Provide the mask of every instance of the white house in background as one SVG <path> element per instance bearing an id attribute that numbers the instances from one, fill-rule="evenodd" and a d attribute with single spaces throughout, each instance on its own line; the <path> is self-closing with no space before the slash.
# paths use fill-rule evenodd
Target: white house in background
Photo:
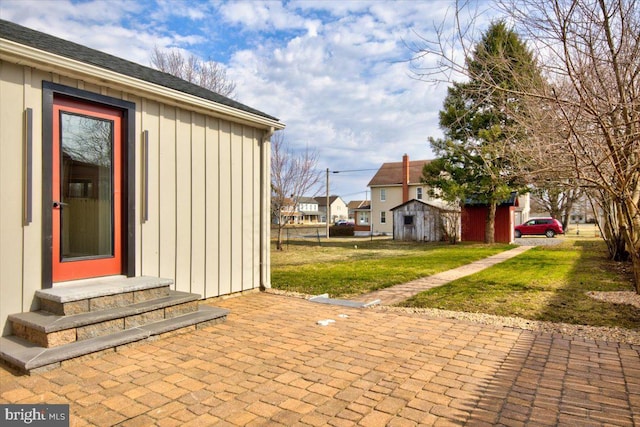
<path id="1" fill-rule="evenodd" d="M 348 219 L 348 210 L 346 204 L 341 197 L 333 195 L 329 197 L 330 211 L 331 218 L 330 219 L 330 223 L 334 223 L 339 220 L 344 220 Z M 318 204 L 318 209 L 320 213 L 320 222 L 325 222 L 327 209 L 326 208 L 327 201 L 326 196 L 319 196 L 314 198 Z"/>
<path id="2" fill-rule="evenodd" d="M 298 213 L 297 223 L 306 224 L 311 224 L 320 222 L 321 213 L 319 210 L 319 205 L 315 198 L 311 197 L 301 197 L 298 201 L 297 209 Z"/>
<path id="3" fill-rule="evenodd" d="M 370 181 L 367 186 L 371 188 L 371 214 L 372 232 L 376 235 L 382 234 L 387 235 L 393 235 L 393 215 L 391 209 L 412 199 L 428 202 L 433 199 L 428 197 L 427 188 L 421 181 L 423 166 L 431 160 L 422 160 L 410 161 L 409 156 L 405 153 L 401 162 L 384 163 Z"/>

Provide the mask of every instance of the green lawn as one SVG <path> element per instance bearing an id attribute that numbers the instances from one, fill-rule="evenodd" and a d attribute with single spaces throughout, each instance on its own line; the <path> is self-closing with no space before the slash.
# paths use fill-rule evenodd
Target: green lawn
<path id="1" fill-rule="evenodd" d="M 513 247 L 508 245 L 462 244 L 455 245 L 396 242 L 389 240 L 337 239 L 321 242 L 300 240 L 292 241 L 284 251 L 272 251 L 271 284 L 277 289 L 316 295 L 326 293 L 333 297 L 346 297 L 364 293 L 406 282 L 463 265 Z"/>
<path id="2" fill-rule="evenodd" d="M 633 291 L 629 273 L 624 271 L 621 264 L 608 260 L 604 244 L 600 239 L 580 240 L 566 239 L 560 246 L 538 247 L 474 275 L 463 278 L 415 296 L 401 305 L 409 307 L 429 307 L 456 311 L 479 312 L 504 316 L 515 316 L 527 319 L 599 326 L 617 326 L 633 329 L 640 328 L 640 310 L 630 305 L 617 305 L 593 299 L 584 294 L 588 291 Z"/>
<path id="3" fill-rule="evenodd" d="M 604 242 L 591 232 L 583 232 L 579 235 L 573 233 L 562 238 L 562 243 L 556 246 L 540 246 L 481 272 L 417 295 L 401 305 L 412 307 L 423 307 L 521 317 L 527 319 L 599 326 L 617 326 L 633 329 L 640 329 L 640 309 L 627 305 L 617 305 L 592 299 L 586 295 L 587 291 L 633 291 L 629 265 L 609 261 Z M 273 288 L 316 295 L 326 293 L 333 297 L 348 297 L 391 286 L 453 268 L 513 247 L 508 245 L 460 244 L 456 245 L 397 242 L 389 239 L 361 239 L 333 238 L 329 240 L 302 239 L 289 241 L 282 252 L 272 248 L 272 284 Z"/>

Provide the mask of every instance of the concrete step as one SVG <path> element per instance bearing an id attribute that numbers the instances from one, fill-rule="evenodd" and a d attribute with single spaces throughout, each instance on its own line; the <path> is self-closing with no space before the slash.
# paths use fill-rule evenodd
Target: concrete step
<path id="1" fill-rule="evenodd" d="M 222 322 L 226 319 L 229 310 L 208 306 L 202 306 L 194 312 L 109 334 L 109 335 L 78 341 L 52 348 L 45 348 L 16 336 L 0 337 L 0 358 L 10 365 L 23 371 L 46 370 L 60 366 L 60 362 L 102 351 L 112 349 L 116 351 L 117 347 L 150 338 L 162 334 L 187 328 L 185 331 L 201 328 Z"/>
<path id="2" fill-rule="evenodd" d="M 224 321 L 229 311 L 208 306 L 199 307 L 200 295 L 170 290 L 173 280 L 151 277 L 128 278 L 121 276 L 70 282 L 53 288 L 35 291 L 40 303 L 41 310 L 11 315 L 7 318 L 11 322 L 13 335 L 0 338 L 0 358 L 10 365 L 27 372 L 37 369 L 59 366 L 62 361 L 110 349 L 176 330 L 187 330 Z"/>
<path id="3" fill-rule="evenodd" d="M 12 324 L 13 335 L 27 340 L 42 347 L 49 348 L 106 335 L 131 328 L 197 311 L 200 295 L 175 291 L 169 291 L 168 295 L 145 301 L 128 305 L 71 315 L 58 315 L 43 310 L 9 315 L 8 319 Z"/>
<path id="4" fill-rule="evenodd" d="M 155 298 L 167 296 L 173 281 L 169 279 L 144 276 L 128 278 L 123 276 L 112 276 L 103 278 L 91 279 L 71 282 L 47 289 L 37 290 L 35 294 L 39 300 L 41 309 L 59 315 L 71 315 L 119 307 L 150 300 Z"/>

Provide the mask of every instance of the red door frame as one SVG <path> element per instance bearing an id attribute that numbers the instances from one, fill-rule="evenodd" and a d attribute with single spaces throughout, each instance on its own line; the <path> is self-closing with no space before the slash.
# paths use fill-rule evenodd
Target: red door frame
<path id="1" fill-rule="evenodd" d="M 122 173 L 122 235 L 122 274 L 133 278 L 136 274 L 136 208 L 136 170 L 135 166 L 136 162 L 136 104 L 131 101 L 60 84 L 49 81 L 42 81 L 42 88 L 42 196 L 41 211 L 42 242 L 41 249 L 41 266 L 42 288 L 49 288 L 53 287 L 52 272 L 52 202 L 52 179 L 53 103 L 54 99 L 65 98 L 118 110 L 122 112 L 122 154 L 123 158 Z"/>
<path id="2" fill-rule="evenodd" d="M 53 103 L 52 173 L 52 198 L 55 202 L 61 200 L 60 174 L 61 170 L 60 159 L 61 136 L 60 127 L 60 116 L 62 111 L 75 114 L 109 120 L 113 122 L 113 169 L 112 173 L 113 191 L 113 224 L 113 256 L 82 259 L 75 259 L 66 260 L 62 259 L 60 228 L 61 215 L 63 207 L 54 207 L 52 202 L 52 282 L 57 282 L 110 275 L 123 274 L 123 251 L 122 241 L 123 211 L 122 206 L 123 200 L 122 181 L 123 149 L 123 138 L 122 127 L 123 115 L 121 110 L 110 108 L 92 103 L 62 98 L 54 98 Z"/>

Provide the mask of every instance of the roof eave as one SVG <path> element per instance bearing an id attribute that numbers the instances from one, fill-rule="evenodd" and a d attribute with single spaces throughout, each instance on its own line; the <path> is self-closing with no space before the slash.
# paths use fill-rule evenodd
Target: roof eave
<path id="1" fill-rule="evenodd" d="M 74 77 L 80 76 L 84 81 L 102 85 L 107 81 L 112 88 L 115 84 L 127 92 L 146 97 L 156 99 L 161 98 L 164 103 L 179 106 L 187 105 L 209 115 L 213 115 L 236 122 L 247 124 L 268 130 L 272 128 L 276 130 L 284 129 L 285 125 L 278 121 L 237 109 L 186 93 L 142 80 L 96 66 L 21 44 L 4 38 L 0 38 L 0 59 L 13 61 L 21 65 L 31 66 L 44 71 L 53 72 L 65 75 L 72 72 Z"/>
<path id="2" fill-rule="evenodd" d="M 383 183 L 371 184 L 371 183 L 367 185 L 370 187 L 391 187 L 391 186 L 396 187 L 400 187 L 403 185 L 400 183 L 389 183 L 387 184 Z"/>

